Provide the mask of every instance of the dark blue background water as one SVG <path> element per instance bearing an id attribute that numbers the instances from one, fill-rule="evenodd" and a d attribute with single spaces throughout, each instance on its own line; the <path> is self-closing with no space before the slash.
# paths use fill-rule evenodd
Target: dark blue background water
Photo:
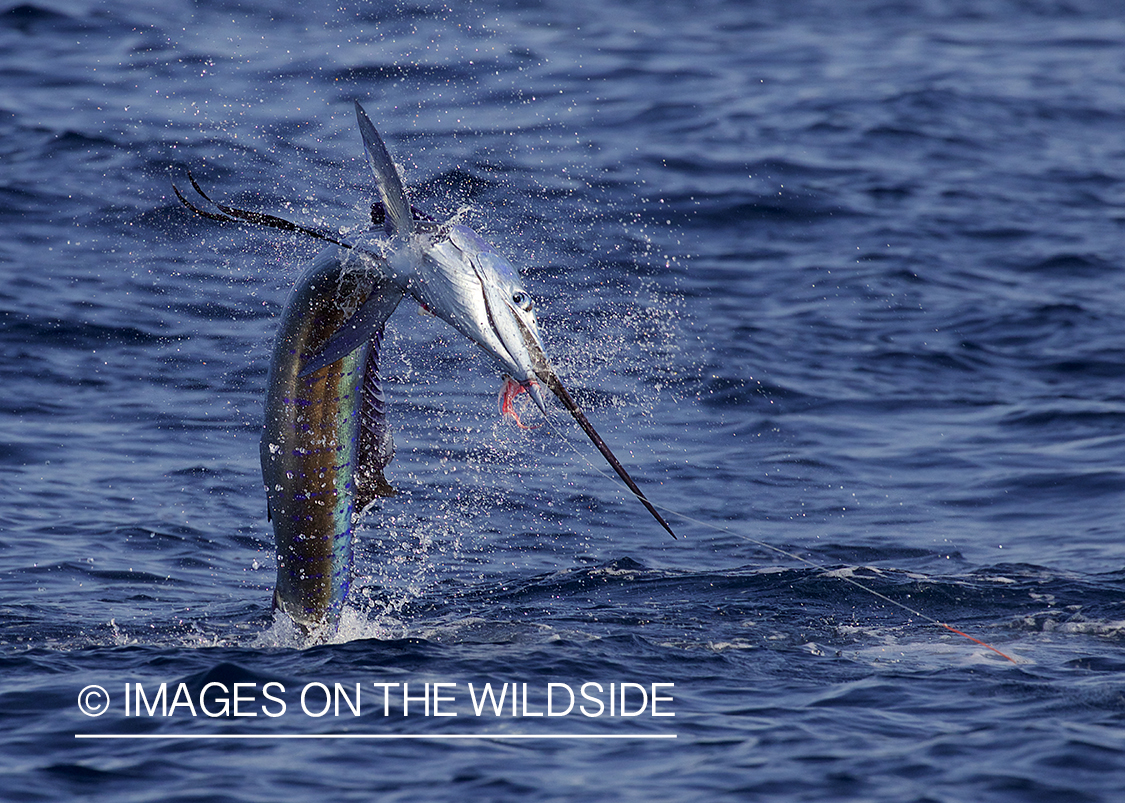
<path id="1" fill-rule="evenodd" d="M 435 4 L 115 3 L 43 1 L 0 9 L 0 613 L 0 789 L 7 799 L 149 801 L 460 800 L 1106 800 L 1125 788 L 1125 472 L 1125 20 L 1117 2 L 1039 0 L 665 3 L 621 0 Z M 581 457 L 600 462 L 572 426 L 521 432 L 496 415 L 497 369 L 445 325 L 402 308 L 392 322 L 386 361 L 398 456 L 389 474 L 403 493 L 367 516 L 358 547 L 361 574 L 339 643 L 308 647 L 270 616 L 274 560 L 256 454 L 269 344 L 288 287 L 317 245 L 280 232 L 221 226 L 184 214 L 169 190 L 189 165 L 220 200 L 337 229 L 362 226 L 372 191 L 350 105 L 361 99 L 402 165 L 416 204 L 441 217 L 461 210 L 527 274 L 559 372 L 656 502 L 723 530 L 674 518 L 676 542 Z M 674 682 L 674 718 L 472 716 L 467 683 L 581 683 Z M 125 717 L 125 683 L 200 689 L 208 682 L 283 683 L 291 708 L 280 718 Z M 457 717 L 384 716 L 373 682 L 458 683 Z M 84 740 L 75 735 L 493 734 L 477 740 Z M 293 694 L 307 683 L 365 685 L 363 716 L 303 716 Z M 841 575 L 998 646 L 1015 664 L 841 581 Z M 82 716 L 75 700 L 88 684 L 104 685 L 114 702 L 101 718 Z M 673 739 L 511 739 L 517 735 L 677 736 Z M 756 545 L 773 544 L 822 568 Z"/>

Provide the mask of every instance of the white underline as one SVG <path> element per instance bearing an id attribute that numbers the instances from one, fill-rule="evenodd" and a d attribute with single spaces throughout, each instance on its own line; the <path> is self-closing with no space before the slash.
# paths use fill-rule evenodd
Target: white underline
<path id="1" fill-rule="evenodd" d="M 449 740 L 487 739 L 494 740 L 530 739 L 676 739 L 678 734 L 466 734 L 373 734 L 328 733 L 324 734 L 119 734 L 75 734 L 75 739 L 159 739 L 182 740 L 215 739 L 376 739 L 387 740 L 410 739 Z"/>

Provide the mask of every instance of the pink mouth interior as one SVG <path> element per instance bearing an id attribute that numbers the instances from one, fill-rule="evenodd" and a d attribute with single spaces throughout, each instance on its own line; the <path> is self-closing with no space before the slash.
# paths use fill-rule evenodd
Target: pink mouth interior
<path id="1" fill-rule="evenodd" d="M 526 392 L 525 386 L 505 375 L 503 385 L 498 396 L 499 408 L 501 415 L 512 420 L 522 429 L 535 429 L 535 426 L 524 425 L 521 421 L 513 403 L 514 399 L 521 394 Z"/>

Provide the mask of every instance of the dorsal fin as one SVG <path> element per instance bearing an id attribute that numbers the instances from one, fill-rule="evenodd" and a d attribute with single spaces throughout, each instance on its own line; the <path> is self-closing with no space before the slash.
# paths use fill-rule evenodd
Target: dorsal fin
<path id="1" fill-rule="evenodd" d="M 357 100 L 355 103 L 357 118 L 367 153 L 369 162 L 375 175 L 378 189 L 386 214 L 384 225 L 388 235 L 411 235 L 414 231 L 414 222 L 409 203 L 401 179 L 386 147 L 376 129 Z"/>
<path id="2" fill-rule="evenodd" d="M 361 511 L 377 498 L 395 495 L 395 489 L 388 483 L 383 472 L 394 456 L 394 441 L 386 417 L 386 401 L 383 391 L 379 365 L 384 327 L 380 326 L 371 337 L 361 385 L 362 397 L 360 412 L 360 433 L 353 480 L 356 494 L 355 500 L 356 510 Z"/>

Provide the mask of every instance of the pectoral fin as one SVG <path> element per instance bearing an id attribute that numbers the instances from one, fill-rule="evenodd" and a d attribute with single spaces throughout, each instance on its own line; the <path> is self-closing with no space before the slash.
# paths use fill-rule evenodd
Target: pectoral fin
<path id="1" fill-rule="evenodd" d="M 378 283 L 365 301 L 348 320 L 337 329 L 318 352 L 306 360 L 298 376 L 305 377 L 351 353 L 372 338 L 374 333 L 381 333 L 384 324 L 403 298 L 403 291 L 392 283 L 383 281 Z"/>

